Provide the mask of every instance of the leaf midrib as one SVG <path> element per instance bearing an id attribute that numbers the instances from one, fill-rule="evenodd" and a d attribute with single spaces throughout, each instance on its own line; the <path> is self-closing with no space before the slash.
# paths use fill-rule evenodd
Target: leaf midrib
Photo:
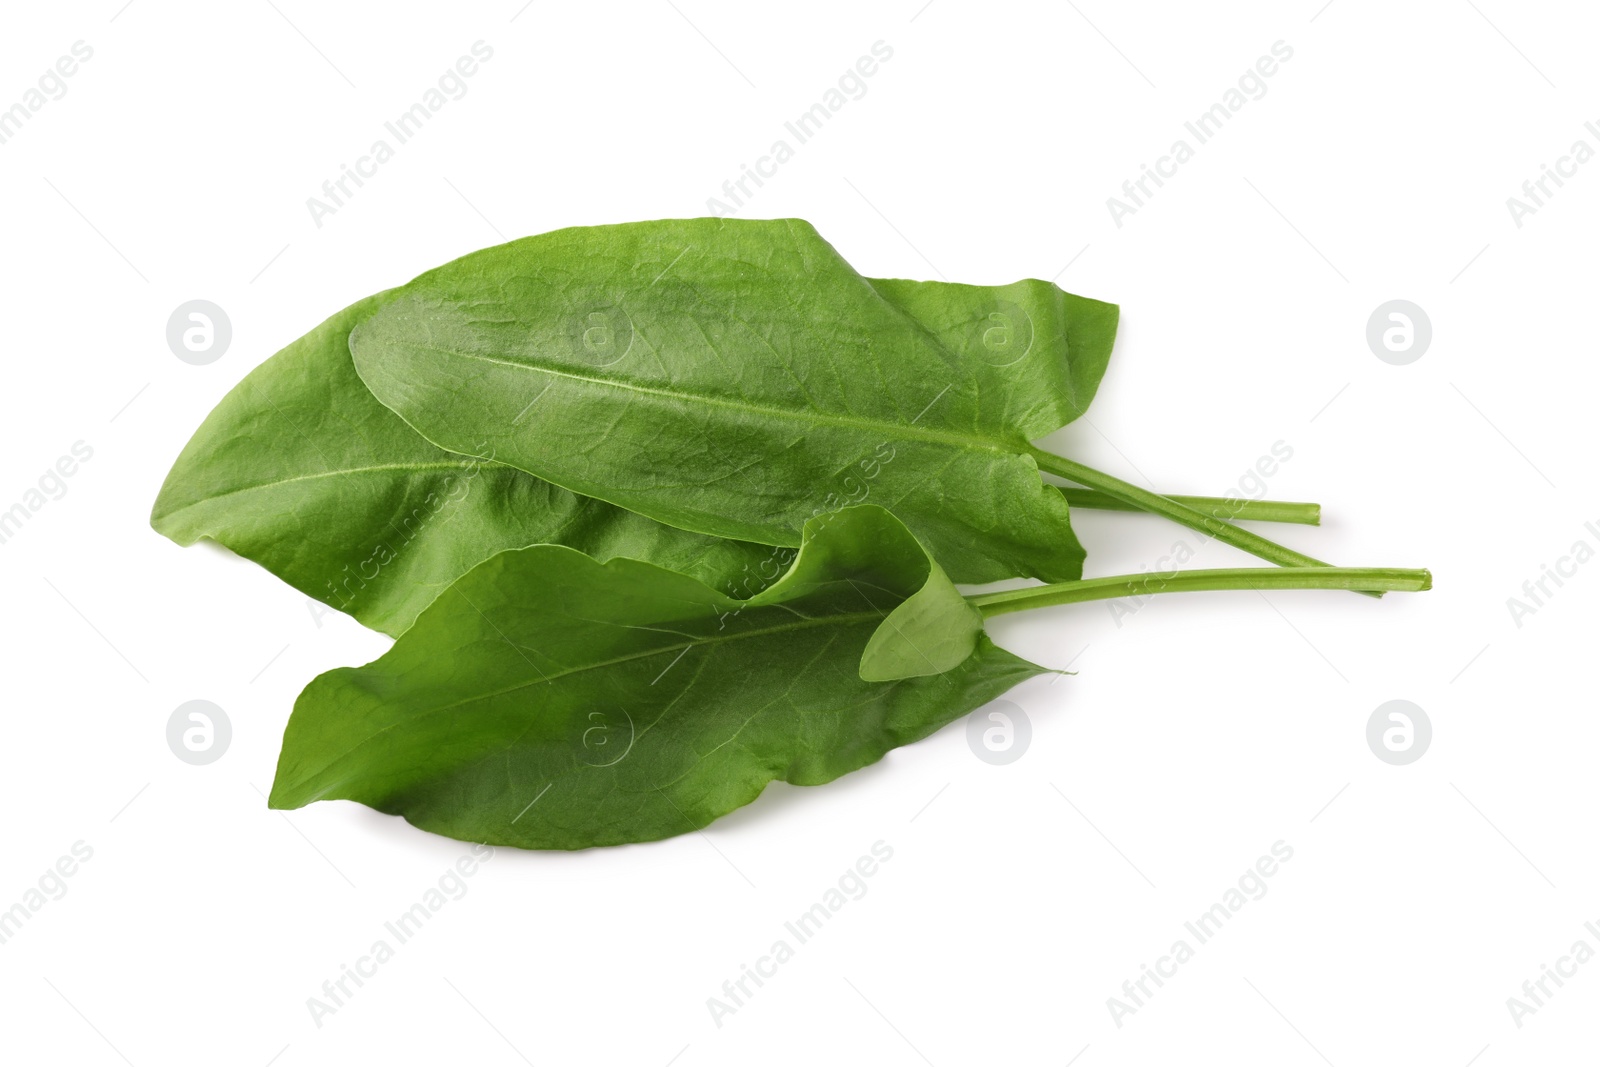
<path id="1" fill-rule="evenodd" d="M 309 775 L 302 776 L 299 783 L 304 783 L 324 774 L 381 736 L 398 728 L 415 724 L 419 720 L 475 703 L 490 700 L 587 671 L 601 669 L 678 650 L 710 644 L 723 643 L 832 624 L 849 624 L 886 617 L 884 612 L 876 610 L 810 618 L 797 622 L 751 630 L 740 633 L 688 641 L 579 666 L 551 675 L 545 675 L 536 665 L 529 662 L 541 675 L 538 679 L 525 681 L 496 691 L 474 695 L 461 700 L 416 712 L 403 720 L 392 723 L 358 741 Z M 788 607 L 781 603 L 757 607 Z"/>
<path id="2" fill-rule="evenodd" d="M 693 402 L 748 413 L 813 424 L 819 423 L 863 430 L 882 431 L 888 434 L 1031 459 L 1016 446 L 983 437 L 918 427 L 913 424 L 879 421 L 827 412 L 810 411 L 802 412 L 691 392 L 683 392 L 616 379 L 595 377 L 557 369 L 538 364 L 495 358 L 491 356 L 416 342 L 383 339 L 380 343 L 398 346 L 544 374 L 555 377 L 685 402 Z"/>
<path id="3" fill-rule="evenodd" d="M 241 493 L 271 489 L 287 485 L 326 478 L 391 471 L 467 470 L 473 467 L 494 467 L 518 470 L 502 463 L 481 460 L 476 462 L 442 462 L 407 464 L 381 464 L 361 467 L 343 468 L 298 475 L 269 482 L 240 486 L 205 496 L 163 513 L 158 517 L 165 519 L 210 502 Z"/>

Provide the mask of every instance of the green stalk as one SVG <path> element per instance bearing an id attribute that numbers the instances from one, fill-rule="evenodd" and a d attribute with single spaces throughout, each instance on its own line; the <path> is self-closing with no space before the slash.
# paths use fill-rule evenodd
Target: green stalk
<path id="1" fill-rule="evenodd" d="M 1264 500 L 1252 500 L 1170 494 L 1165 494 L 1165 498 L 1220 519 L 1232 520 L 1236 519 L 1312 525 L 1319 525 L 1321 516 L 1320 505 L 1316 503 Z M 1057 486 L 1071 507 L 1135 512 L 1147 510 L 1136 504 L 1117 498 L 1099 490 Z"/>
<path id="2" fill-rule="evenodd" d="M 1082 484 L 1148 512 L 1162 516 L 1283 567 L 1326 567 L 1330 565 L 1172 499 L 1136 486 L 1067 458 L 1029 446 L 1029 451 L 1041 470 Z"/>
<path id="3" fill-rule="evenodd" d="M 1146 573 L 1072 581 L 966 597 L 987 618 L 1003 614 L 1040 607 L 1160 593 L 1231 590 L 1331 589 L 1375 593 L 1394 591 L 1424 591 L 1431 588 L 1431 573 L 1425 569 L 1381 568 L 1314 567 L 1201 569 L 1165 575 Z"/>

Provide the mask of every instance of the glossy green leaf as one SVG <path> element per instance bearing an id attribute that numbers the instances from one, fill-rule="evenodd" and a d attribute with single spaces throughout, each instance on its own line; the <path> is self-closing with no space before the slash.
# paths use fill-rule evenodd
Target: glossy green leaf
<path id="1" fill-rule="evenodd" d="M 1119 321 L 1119 306 L 1071 294 L 1043 281 L 1030 280 L 990 287 L 944 282 L 873 279 L 869 282 L 878 294 L 926 330 L 945 350 L 962 356 L 978 382 L 979 404 L 986 407 L 984 425 L 1031 440 L 1043 437 L 1083 415 L 1095 395 L 1108 365 Z"/>
<path id="2" fill-rule="evenodd" d="M 298 700 L 288 725 L 270 804 L 287 809 L 324 799 L 352 799 L 452 838 L 532 848 L 577 848 L 663 838 L 698 828 L 757 797 L 769 781 L 822 784 L 929 734 L 1043 670 L 994 646 L 981 632 L 981 620 L 897 519 L 868 505 L 813 519 L 792 569 L 770 588 L 742 602 L 659 566 L 623 559 L 602 564 L 566 547 L 538 546 L 501 553 L 471 570 L 433 603 L 385 655 L 365 667 L 334 670 L 315 679 Z M 893 681 L 864 681 L 862 672 L 875 665 L 884 672 L 898 666 L 920 675 Z"/>
<path id="3" fill-rule="evenodd" d="M 545 542 L 569 545 L 598 558 L 626 556 L 647 559 L 745 594 L 771 581 L 788 561 L 766 546 L 687 533 L 594 499 L 583 497 L 491 459 L 494 443 L 480 439 L 462 455 L 433 446 L 373 398 L 354 371 L 347 348 L 350 329 L 390 297 L 382 292 L 341 311 L 252 371 L 213 410 L 174 463 L 152 511 L 152 526 L 181 545 L 207 537 L 260 564 L 296 588 L 384 632 L 398 635 L 441 590 L 472 567 L 500 551 Z"/>
<path id="4" fill-rule="evenodd" d="M 550 481 L 689 530 L 776 545 L 796 545 L 809 517 L 866 499 L 893 508 L 958 581 L 979 582 L 1025 574 L 1057 581 L 1080 576 L 1082 557 L 1062 494 L 1042 484 L 1026 443 L 1076 417 L 1094 394 L 1112 345 L 1117 309 L 1032 280 L 994 287 L 865 280 L 804 222 L 697 219 L 561 230 L 475 253 L 415 279 L 351 334 L 356 369 L 375 395 L 431 441 L 456 452 L 491 447 L 497 458 Z"/>

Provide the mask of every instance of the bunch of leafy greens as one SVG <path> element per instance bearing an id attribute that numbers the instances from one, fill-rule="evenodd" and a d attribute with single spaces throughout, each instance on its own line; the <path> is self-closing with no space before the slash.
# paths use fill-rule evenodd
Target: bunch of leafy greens
<path id="1" fill-rule="evenodd" d="M 1118 309 L 1035 280 L 993 287 L 861 278 L 807 223 L 698 219 L 563 230 L 478 252 L 345 309 L 254 370 L 211 413 L 175 463 L 153 509 L 153 526 L 182 545 L 208 537 L 259 563 L 301 591 L 399 639 L 377 662 L 321 675 L 300 696 L 288 725 L 270 804 L 284 809 L 331 798 L 354 799 L 446 836 L 533 848 L 577 848 L 666 837 L 700 827 L 755 798 L 770 780 L 815 785 L 872 762 L 1046 670 L 995 647 L 982 632 L 986 615 L 1090 599 L 1193 589 L 1337 588 L 1371 593 L 1428 588 L 1427 571 L 1332 568 L 1231 524 L 1236 517 L 1316 523 L 1316 505 L 1157 495 L 1030 444 L 1082 414 L 1100 384 L 1113 343 Z M 1283 566 L 1082 580 L 1083 550 L 1069 524 L 1069 504 L 1159 513 Z M 1021 577 L 1050 584 L 966 597 L 953 584 Z M 1045 485 L 1040 470 L 1077 481 L 1083 488 Z"/>

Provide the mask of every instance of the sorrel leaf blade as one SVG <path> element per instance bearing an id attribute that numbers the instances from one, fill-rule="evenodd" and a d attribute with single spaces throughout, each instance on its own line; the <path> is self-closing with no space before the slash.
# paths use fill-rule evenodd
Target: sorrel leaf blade
<path id="1" fill-rule="evenodd" d="M 1082 555 L 1060 494 L 1043 486 L 1026 443 L 1080 414 L 1104 370 L 1115 328 L 1115 309 L 1033 280 L 995 288 L 863 279 L 806 223 L 699 219 L 565 230 L 486 249 L 419 277 L 351 335 L 357 370 L 376 396 L 430 440 L 453 451 L 487 440 L 498 458 L 565 486 L 690 530 L 791 546 L 812 514 L 865 498 L 892 507 L 959 581 L 985 581 L 1018 575 L 1067 580 L 1081 574 Z M 945 347 L 965 335 L 969 351 Z"/>
<path id="2" fill-rule="evenodd" d="M 386 655 L 365 667 L 332 671 L 314 680 L 298 700 L 286 733 L 270 804 L 288 809 L 321 799 L 353 799 L 448 836 L 494 844 L 567 849 L 658 839 L 695 829 L 754 799 L 770 780 L 817 785 L 875 761 L 892 748 L 915 741 L 1043 670 L 995 647 L 981 632 L 981 620 L 896 519 L 877 507 L 861 507 L 813 520 L 793 568 L 771 588 L 741 602 L 682 575 L 627 559 L 601 564 L 567 548 L 539 546 L 502 553 L 469 572 L 427 610 Z M 926 659 L 915 676 L 887 682 L 862 679 L 873 656 L 908 665 L 907 648 Z M 898 649 L 871 647 L 880 626 L 894 634 Z"/>
<path id="3" fill-rule="evenodd" d="M 156 530 L 185 546 L 206 537 L 257 563 L 306 594 L 392 636 L 404 631 L 427 604 L 462 573 L 500 551 L 545 542 L 565 544 L 602 559 L 630 555 L 748 592 L 767 583 L 787 564 L 769 547 L 690 533 L 564 489 L 481 455 L 449 452 L 430 444 L 374 399 L 355 373 L 348 351 L 349 331 L 390 297 L 383 292 L 340 311 L 252 371 L 213 410 L 177 458 L 154 504 L 151 521 Z"/>

